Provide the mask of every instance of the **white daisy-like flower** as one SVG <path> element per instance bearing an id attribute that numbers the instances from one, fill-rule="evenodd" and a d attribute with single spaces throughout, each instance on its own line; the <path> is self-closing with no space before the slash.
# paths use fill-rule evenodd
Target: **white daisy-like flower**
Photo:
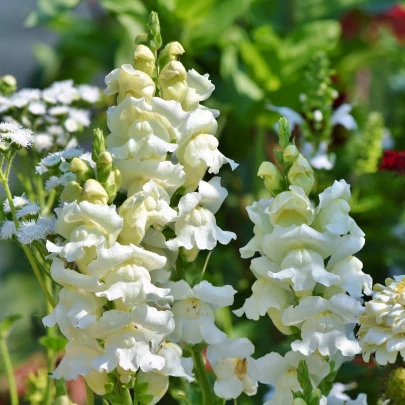
<path id="1" fill-rule="evenodd" d="M 49 110 L 49 114 L 53 115 L 51 116 L 56 116 L 67 115 L 69 111 L 69 107 L 64 105 L 57 105 L 59 106 L 51 107 Z"/>
<path id="2" fill-rule="evenodd" d="M 83 153 L 84 155 L 84 151 L 83 149 L 79 147 L 80 148 L 67 148 L 61 152 L 61 156 L 68 161 L 76 157 L 82 157 Z"/>
<path id="3" fill-rule="evenodd" d="M 2 224 L 0 230 L 0 238 L 3 240 L 11 239 L 12 237 L 16 235 L 16 227 L 14 221 L 9 220 L 5 220 Z"/>
<path id="4" fill-rule="evenodd" d="M 371 300 L 365 303 L 365 312 L 360 318 L 360 328 L 358 335 L 362 351 L 363 357 L 365 361 L 369 361 L 371 355 L 375 352 L 375 359 L 378 364 L 383 365 L 395 362 L 399 353 L 405 359 L 405 285 L 404 276 L 399 276 L 394 279 L 386 279 L 386 286 L 378 284 L 374 286 L 374 293 Z"/>
<path id="5" fill-rule="evenodd" d="M 13 105 L 18 108 L 22 108 L 29 104 L 30 102 L 35 101 L 39 101 L 41 92 L 37 89 L 22 89 L 12 95 L 10 99 Z"/>
<path id="6" fill-rule="evenodd" d="M 49 154 L 39 162 L 36 166 L 36 173 L 41 174 L 43 174 L 49 171 L 49 168 L 55 167 L 60 164 L 63 160 L 62 155 L 61 157 L 61 152 L 55 152 Z"/>
<path id="7" fill-rule="evenodd" d="M 44 134 L 35 134 L 34 143 L 34 148 L 35 148 L 37 152 L 41 153 L 52 148 L 54 141 L 53 137 L 49 134 L 48 134 L 42 133 Z"/>
<path id="8" fill-rule="evenodd" d="M 22 245 L 30 244 L 35 241 L 41 240 L 45 240 L 48 235 L 55 233 L 55 218 L 41 218 L 41 217 L 36 220 L 22 221 L 20 227 L 17 231 L 17 238 Z"/>
<path id="9" fill-rule="evenodd" d="M 31 203 L 29 199 L 26 196 L 24 192 L 21 196 L 16 196 L 12 199 L 14 207 L 17 209 L 19 209 Z M 10 213 L 11 211 L 10 205 L 8 200 L 6 199 L 3 203 L 3 211 L 6 213 Z"/>
<path id="10" fill-rule="evenodd" d="M 244 391 L 248 396 L 256 395 L 258 384 L 255 378 L 256 374 L 256 370 L 251 371 L 253 358 L 251 356 L 254 352 L 254 347 L 250 340 L 245 338 L 239 339 L 227 339 L 218 343 L 208 346 L 207 353 L 207 358 L 211 365 L 216 376 L 216 380 L 214 386 L 214 391 L 218 397 L 228 399 L 234 399 L 240 396 Z"/>
<path id="11" fill-rule="evenodd" d="M 226 338 L 226 334 L 218 329 L 215 325 L 215 317 L 214 310 L 223 307 L 232 305 L 236 291 L 230 286 L 215 287 L 207 281 L 203 281 L 192 288 L 183 280 L 176 282 L 170 282 L 165 285 L 171 289 L 171 295 L 175 298 L 175 303 L 172 308 L 172 312 L 175 318 L 175 328 L 169 339 L 175 342 L 182 341 L 192 344 L 198 344 L 204 340 L 208 343 L 212 344 L 220 342 Z"/>
<path id="12" fill-rule="evenodd" d="M 4 141 L 4 142 L 17 145 L 17 146 L 26 148 L 32 145 L 34 141 L 33 133 L 31 130 L 24 128 L 20 125 L 16 123 L 8 123 L 2 122 L 0 125 L 0 141 Z"/>
<path id="13" fill-rule="evenodd" d="M 79 92 L 81 99 L 89 103 L 95 103 L 99 101 L 100 99 L 100 89 L 97 87 L 89 85 L 84 84 L 82 85 L 77 86 L 77 89 Z"/>
<path id="14" fill-rule="evenodd" d="M 61 103 L 62 104 L 70 105 L 72 102 L 80 99 L 80 95 L 78 90 L 73 86 L 73 80 L 66 80 L 64 81 L 54 82 L 50 87 L 42 91 L 42 98 L 47 102 L 51 104 Z"/>
<path id="15" fill-rule="evenodd" d="M 37 101 L 33 101 L 32 103 L 31 101 L 28 107 L 28 110 L 31 114 L 36 115 L 44 115 L 46 112 L 46 106 L 43 102 Z"/>
<path id="16" fill-rule="evenodd" d="M 36 203 L 31 203 L 24 206 L 24 207 L 20 209 L 16 212 L 17 218 L 21 219 L 23 217 L 27 215 L 34 215 L 38 214 L 41 210 L 41 207 Z"/>
<path id="17" fill-rule="evenodd" d="M 68 114 L 68 118 L 64 121 L 64 126 L 68 132 L 72 133 L 80 130 L 84 127 L 88 127 L 90 124 L 90 112 L 87 110 L 75 108 L 69 108 Z"/>

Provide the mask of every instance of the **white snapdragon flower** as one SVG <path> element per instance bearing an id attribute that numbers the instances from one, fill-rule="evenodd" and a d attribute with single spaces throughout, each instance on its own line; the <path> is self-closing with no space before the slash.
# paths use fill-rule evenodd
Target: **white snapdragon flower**
<path id="1" fill-rule="evenodd" d="M 221 230 L 216 223 L 215 214 L 228 194 L 227 190 L 220 185 L 220 178 L 215 177 L 208 182 L 202 181 L 199 184 L 199 192 L 188 193 L 180 199 L 179 206 L 179 213 L 175 223 L 175 228 L 176 238 L 169 240 L 166 244 L 169 249 L 174 250 L 183 247 L 189 250 L 196 246 L 200 249 L 205 249 L 212 250 L 219 241 L 222 244 L 228 244 L 231 239 L 236 239 L 236 235 L 231 232 Z"/>
<path id="2" fill-rule="evenodd" d="M 207 353 L 207 357 L 217 378 L 214 385 L 214 391 L 218 397 L 228 399 L 234 399 L 240 396 L 244 391 L 247 395 L 251 396 L 256 394 L 258 385 L 257 380 L 251 375 L 255 374 L 255 370 L 251 371 L 253 358 L 251 356 L 254 352 L 254 346 L 249 340 L 245 338 L 239 339 L 227 339 L 215 344 L 208 346 Z"/>
<path id="3" fill-rule="evenodd" d="M 122 102 L 128 94 L 136 98 L 145 98 L 146 102 L 150 102 L 155 92 L 155 83 L 149 75 L 141 71 L 137 70 L 130 64 L 124 64 L 119 68 L 115 69 L 105 77 L 105 83 L 108 87 L 103 91 L 107 95 L 113 95 L 118 93 L 118 103 Z"/>
<path id="4" fill-rule="evenodd" d="M 290 328 L 282 324 L 281 320 L 281 316 L 285 309 L 291 305 L 294 301 L 294 295 L 289 286 L 283 284 L 276 279 L 269 277 L 269 273 L 279 271 L 279 267 L 276 264 L 265 257 L 260 257 L 252 260 L 250 268 L 257 279 L 252 286 L 252 296 L 247 299 L 241 309 L 233 311 L 237 316 L 241 316 L 245 313 L 248 319 L 258 320 L 260 316 L 264 316 L 267 313 L 270 317 L 277 328 L 284 333 L 288 335 L 292 333 Z"/>
<path id="5" fill-rule="evenodd" d="M 95 334 L 98 338 L 105 339 L 104 349 L 104 353 L 93 360 L 93 368 L 100 371 L 104 370 L 111 373 L 118 365 L 124 370 L 130 370 L 134 372 L 140 369 L 145 372 L 161 370 L 165 367 L 165 359 L 161 355 L 155 354 L 159 346 L 168 334 L 172 332 L 174 327 L 173 316 L 170 311 L 160 311 L 144 304 L 134 309 L 131 313 L 114 310 L 106 311 L 95 326 Z"/>
<path id="6" fill-rule="evenodd" d="M 142 240 L 148 228 L 152 226 L 159 230 L 176 218 L 177 212 L 170 207 L 170 198 L 166 191 L 152 180 L 151 180 L 143 186 L 142 190 L 129 197 L 120 207 L 119 214 L 124 218 L 123 228 L 119 236 L 119 241 L 124 244 L 132 243 L 138 245 Z"/>
<path id="7" fill-rule="evenodd" d="M 208 74 L 201 75 L 193 69 L 192 69 L 187 72 L 187 78 L 186 80 L 188 88 L 185 97 L 182 102 L 183 109 L 186 111 L 194 110 L 198 107 L 200 102 L 207 100 L 211 95 L 215 88 L 210 79 Z"/>
<path id="8" fill-rule="evenodd" d="M 351 388 L 339 383 L 334 383 L 332 388 L 327 398 L 327 404 L 330 405 L 367 405 L 367 395 L 363 394 L 359 394 L 357 398 L 353 400 L 346 394 L 344 393 L 347 388 Z"/>
<path id="9" fill-rule="evenodd" d="M 169 376 L 172 376 L 184 378 L 189 382 L 194 381 L 194 376 L 192 372 L 193 362 L 191 358 L 186 358 L 182 357 L 183 352 L 180 346 L 171 342 L 166 342 L 161 345 L 157 351 L 157 355 L 163 357 L 165 361 L 165 365 L 162 369 L 146 373 L 142 371 L 139 371 L 136 378 L 138 383 L 148 383 L 147 395 L 153 395 L 153 400 L 148 404 L 152 405 L 156 404 L 166 393 L 169 386 Z"/>
<path id="10" fill-rule="evenodd" d="M 386 287 L 377 283 L 374 287 L 374 293 L 371 300 L 365 303 L 365 312 L 360 318 L 360 328 L 358 335 L 364 360 L 369 361 L 371 354 L 375 353 L 375 359 L 378 364 L 385 365 L 388 363 L 395 363 L 398 353 L 405 359 L 405 340 L 403 336 L 405 332 L 405 285 L 404 276 L 394 278 L 396 280 L 386 279 Z"/>
<path id="11" fill-rule="evenodd" d="M 302 389 L 298 381 L 297 374 L 298 365 L 301 360 L 305 360 L 307 364 L 310 378 L 314 388 L 318 386 L 321 381 L 330 373 L 330 367 L 327 361 L 317 354 L 307 357 L 297 352 L 289 351 L 284 357 L 277 353 L 273 352 L 266 355 L 255 362 L 256 378 L 259 382 L 266 384 L 272 384 L 275 388 L 275 395 L 264 405 L 285 405 L 294 403 L 293 392 L 302 392 Z"/>
<path id="12" fill-rule="evenodd" d="M 169 339 L 175 342 L 182 341 L 192 344 L 198 344 L 204 340 L 211 345 L 226 339 L 226 334 L 219 330 L 215 325 L 215 317 L 214 310 L 223 307 L 232 305 L 236 291 L 229 285 L 221 287 L 214 287 L 208 281 L 203 281 L 192 288 L 183 280 L 176 282 L 170 282 L 166 284 L 170 289 L 175 301 L 172 310 L 175 320 L 175 328 Z"/>
<path id="13" fill-rule="evenodd" d="M 81 260 L 88 263 L 94 258 L 95 253 L 92 247 L 102 244 L 105 240 L 110 247 L 115 242 L 122 228 L 123 220 L 116 212 L 115 206 L 104 206 L 83 201 L 79 202 L 65 203 L 62 208 L 55 209 L 58 218 L 56 222 L 55 231 L 66 239 L 66 242 L 59 246 L 49 241 L 47 243 L 47 248 L 49 252 L 58 254 L 69 262 Z"/>
<path id="14" fill-rule="evenodd" d="M 291 306 L 284 311 L 282 318 L 284 325 L 289 326 L 298 326 L 301 330 L 301 340 L 297 340 L 291 344 L 292 349 L 308 356 L 317 351 L 324 356 L 330 356 L 339 351 L 345 356 L 353 356 L 361 351 L 359 344 L 352 336 L 348 336 L 345 325 L 357 323 L 360 315 L 363 313 L 364 309 L 360 303 L 355 299 L 345 294 L 337 294 L 329 300 L 315 296 L 306 297 L 295 307 Z"/>
<path id="15" fill-rule="evenodd" d="M 263 254 L 262 247 L 262 239 L 265 234 L 269 234 L 273 231 L 273 227 L 270 222 L 269 217 L 269 209 L 273 200 L 274 199 L 261 199 L 261 200 L 253 202 L 252 206 L 246 207 L 247 212 L 250 219 L 254 224 L 253 233 L 254 231 L 254 236 L 248 243 L 248 244 L 240 249 L 240 253 L 242 258 L 249 258 L 253 256 L 257 252 Z"/>

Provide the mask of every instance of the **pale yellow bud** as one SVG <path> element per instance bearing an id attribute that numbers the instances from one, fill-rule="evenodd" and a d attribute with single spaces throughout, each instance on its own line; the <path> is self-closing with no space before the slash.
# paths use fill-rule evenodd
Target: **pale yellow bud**
<path id="1" fill-rule="evenodd" d="M 60 396 L 55 399 L 54 405 L 78 405 L 74 403 L 73 403 L 67 395 L 62 395 L 64 396 Z"/>
<path id="2" fill-rule="evenodd" d="M 155 57 L 153 53 L 150 48 L 142 44 L 137 46 L 134 55 L 134 66 L 136 70 L 139 70 L 147 74 L 152 77 L 155 72 Z"/>
<path id="3" fill-rule="evenodd" d="M 188 90 L 187 79 L 187 73 L 184 67 L 181 62 L 177 61 L 171 61 L 164 67 L 160 73 L 159 78 L 159 82 L 161 93 L 162 98 L 166 100 L 173 100 L 177 101 L 182 102 L 186 95 Z"/>
<path id="4" fill-rule="evenodd" d="M 193 262 L 196 258 L 198 255 L 200 251 L 197 246 L 194 246 L 193 248 L 189 250 L 184 248 L 181 248 L 180 251 L 181 257 L 187 262 Z"/>
<path id="5" fill-rule="evenodd" d="M 285 190 L 285 180 L 283 176 L 277 167 L 273 163 L 269 162 L 263 162 L 260 166 L 258 172 L 258 176 L 264 180 L 264 184 L 267 190 L 274 196 L 281 192 Z"/>
<path id="6" fill-rule="evenodd" d="M 179 42 L 175 41 L 176 42 L 171 42 L 166 45 L 160 53 L 159 58 L 159 62 L 160 68 L 162 68 L 168 63 L 171 61 L 178 60 L 178 57 L 184 53 L 185 51 L 181 44 Z"/>
<path id="7" fill-rule="evenodd" d="M 314 172 L 311 166 L 307 160 L 303 155 L 299 154 L 299 156 L 290 169 L 288 173 L 288 179 L 291 184 L 297 186 L 301 187 L 304 191 L 306 195 L 309 195 L 314 185 L 315 181 L 314 176 Z"/>
<path id="8" fill-rule="evenodd" d="M 61 200 L 71 202 L 75 201 L 80 202 L 83 189 L 80 185 L 80 184 L 74 181 L 72 181 L 66 185 L 60 197 Z"/>
<path id="9" fill-rule="evenodd" d="M 78 181 L 80 182 L 84 182 L 94 176 L 94 172 L 89 163 L 79 158 L 75 157 L 76 158 L 73 158 L 70 164 L 70 171 L 75 174 Z"/>
<path id="10" fill-rule="evenodd" d="M 300 153 L 296 146 L 291 144 L 286 147 L 283 154 L 284 163 L 288 166 L 292 165 L 297 159 L 298 158 Z"/>
<path id="11" fill-rule="evenodd" d="M 109 197 L 106 191 L 101 184 L 97 181 L 93 179 L 88 179 L 85 183 L 83 187 L 82 198 L 83 200 L 88 201 L 94 204 L 106 205 L 108 201 Z"/>

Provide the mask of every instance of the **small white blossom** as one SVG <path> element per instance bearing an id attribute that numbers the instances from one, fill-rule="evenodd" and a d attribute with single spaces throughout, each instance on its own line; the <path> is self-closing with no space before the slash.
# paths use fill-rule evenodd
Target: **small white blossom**
<path id="1" fill-rule="evenodd" d="M 40 91 L 36 89 L 22 89 L 12 95 L 10 99 L 13 105 L 18 108 L 22 108 L 29 104 L 32 101 L 38 101 L 40 98 Z"/>
<path id="2" fill-rule="evenodd" d="M 44 115 L 46 112 L 46 105 L 43 103 L 38 101 L 34 101 L 29 104 L 28 109 L 29 112 L 34 115 Z"/>
<path id="3" fill-rule="evenodd" d="M 33 215 L 37 214 L 41 211 L 41 207 L 36 203 L 29 203 L 31 204 L 24 205 L 24 207 L 20 209 L 16 212 L 17 218 L 19 218 L 19 219 L 27 215 Z"/>
<path id="4" fill-rule="evenodd" d="M 3 240 L 11 239 L 12 237 L 16 235 L 16 227 L 14 221 L 9 220 L 4 220 L 0 229 L 0 238 Z"/>
<path id="5" fill-rule="evenodd" d="M 171 282 L 167 283 L 176 302 L 172 307 L 172 311 L 175 318 L 175 328 L 170 338 L 174 342 L 182 341 L 192 344 L 198 344 L 204 340 L 208 343 L 213 344 L 221 341 L 226 338 L 226 334 L 219 330 L 215 325 L 215 318 L 214 309 L 232 305 L 236 291 L 230 286 L 216 287 L 212 286 L 208 281 L 203 281 L 192 288 L 183 280 L 176 282 Z"/>
<path id="6" fill-rule="evenodd" d="M 42 98 L 47 102 L 51 104 L 61 103 L 62 104 L 70 105 L 73 101 L 77 101 L 80 97 L 79 92 L 73 85 L 73 80 L 66 80 L 64 81 L 54 82 L 50 87 L 42 91 Z"/>
<path id="7" fill-rule="evenodd" d="M 23 196 L 16 196 L 12 199 L 14 207 L 17 209 L 19 209 L 25 206 L 26 205 L 30 204 L 30 201 L 28 200 L 24 192 L 24 194 L 21 195 Z M 6 199 L 3 203 L 3 211 L 6 213 L 10 213 L 11 211 L 10 204 L 8 200 Z"/>
<path id="8" fill-rule="evenodd" d="M 251 375 L 256 375 L 256 370 L 251 371 L 252 365 L 252 360 L 251 356 L 254 352 L 254 346 L 249 340 L 245 338 L 239 339 L 227 339 L 218 343 L 208 346 L 207 353 L 207 357 L 211 365 L 216 376 L 216 380 L 214 386 L 214 391 L 218 397 L 228 399 L 235 399 L 244 392 L 250 396 L 255 395 L 258 387 L 257 380 Z"/>
<path id="9" fill-rule="evenodd" d="M 41 240 L 45 240 L 48 235 L 55 233 L 55 218 L 41 218 L 41 217 L 36 220 L 22 221 L 20 227 L 17 231 L 17 238 L 22 245 L 30 244 L 35 241 Z"/>
<path id="10" fill-rule="evenodd" d="M 53 137 L 51 135 L 47 134 L 36 134 L 34 140 L 34 146 L 37 152 L 41 153 L 44 151 L 51 149 L 54 143 Z"/>
<path id="11" fill-rule="evenodd" d="M 88 110 L 73 108 L 69 108 L 68 115 L 67 119 L 65 120 L 64 125 L 67 131 L 71 133 L 79 131 L 83 127 L 88 127 L 90 124 L 90 113 Z"/>
<path id="12" fill-rule="evenodd" d="M 83 84 L 78 86 L 77 89 L 79 92 L 81 99 L 89 103 L 95 103 L 99 101 L 100 99 L 100 89 L 94 86 L 88 85 Z"/>
<path id="13" fill-rule="evenodd" d="M 33 132 L 31 130 L 23 128 L 22 126 L 16 123 L 8 123 L 2 122 L 0 125 L 0 141 L 4 141 L 2 142 L 18 145 L 16 146 L 27 148 L 33 144 L 34 140 Z"/>

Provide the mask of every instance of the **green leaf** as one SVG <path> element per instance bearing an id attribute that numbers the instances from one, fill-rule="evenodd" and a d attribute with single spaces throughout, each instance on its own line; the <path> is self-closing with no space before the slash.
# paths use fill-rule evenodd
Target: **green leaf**
<path id="1" fill-rule="evenodd" d="M 43 336 L 39 339 L 39 343 L 46 348 L 49 349 L 56 351 L 60 351 L 64 349 L 68 341 L 66 338 L 59 336 L 57 337 Z"/>
<path id="2" fill-rule="evenodd" d="M 8 316 L 4 319 L 4 320 L 0 322 L 0 335 L 2 338 L 6 338 L 10 330 L 14 323 L 23 317 L 21 314 L 12 314 Z"/>
<path id="3" fill-rule="evenodd" d="M 143 405 L 147 405 L 151 403 L 154 397 L 154 395 L 150 394 L 143 394 L 136 397 L 139 403 Z"/>
<path id="4" fill-rule="evenodd" d="M 310 398 L 313 388 L 312 383 L 310 378 L 307 364 L 305 360 L 300 360 L 297 371 L 297 379 L 303 391 L 305 399 L 306 399 Z"/>

